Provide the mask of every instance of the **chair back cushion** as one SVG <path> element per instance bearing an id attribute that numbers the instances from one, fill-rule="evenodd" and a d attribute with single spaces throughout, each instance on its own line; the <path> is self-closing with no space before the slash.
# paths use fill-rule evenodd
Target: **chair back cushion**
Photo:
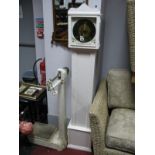
<path id="1" fill-rule="evenodd" d="M 123 151 L 133 153 L 135 152 L 135 111 L 131 109 L 115 108 L 117 109 L 113 109 L 110 117 L 107 129 L 106 136 L 106 143 L 107 147 Z"/>
<path id="2" fill-rule="evenodd" d="M 129 71 L 124 69 L 111 69 L 108 74 L 107 80 L 108 86 L 108 107 L 111 108 L 129 108 L 134 109 L 135 106 L 134 101 L 134 93 L 132 88 L 131 79 L 131 75 Z"/>

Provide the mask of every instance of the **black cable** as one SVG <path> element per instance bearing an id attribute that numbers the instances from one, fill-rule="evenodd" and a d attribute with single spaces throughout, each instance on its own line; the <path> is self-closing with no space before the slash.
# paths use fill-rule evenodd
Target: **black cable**
<path id="1" fill-rule="evenodd" d="M 39 84 L 37 76 L 35 70 L 36 64 L 41 60 L 43 59 L 41 58 L 39 58 L 34 62 L 33 67 L 33 74 L 35 78 L 37 84 Z"/>

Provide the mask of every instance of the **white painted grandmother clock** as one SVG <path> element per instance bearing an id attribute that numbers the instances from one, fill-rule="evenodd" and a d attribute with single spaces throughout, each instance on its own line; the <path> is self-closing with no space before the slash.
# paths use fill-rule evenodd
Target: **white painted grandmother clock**
<path id="1" fill-rule="evenodd" d="M 79 8 L 73 8 L 69 9 L 68 14 L 68 47 L 72 49 L 72 65 L 71 69 L 72 79 L 71 83 L 72 88 L 71 99 L 71 119 L 68 126 L 68 147 L 71 148 L 83 150 L 87 151 L 91 151 L 90 129 L 89 124 L 89 108 L 91 103 L 92 103 L 94 92 L 95 87 L 96 59 L 97 52 L 100 47 L 100 33 L 101 17 L 100 10 L 93 8 L 88 7 L 84 2 Z"/>

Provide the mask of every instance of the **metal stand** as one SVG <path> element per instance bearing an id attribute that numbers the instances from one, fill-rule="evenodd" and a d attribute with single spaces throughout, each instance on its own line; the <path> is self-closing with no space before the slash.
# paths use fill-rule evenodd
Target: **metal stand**
<path id="1" fill-rule="evenodd" d="M 53 95 L 54 95 L 58 94 L 59 98 L 59 118 L 58 129 L 52 125 L 48 124 L 38 123 L 38 122 L 34 124 L 33 128 L 33 132 L 32 135 L 29 136 L 29 139 L 32 143 L 55 149 L 56 149 L 60 151 L 67 147 L 67 127 L 66 118 L 66 114 L 65 91 L 65 80 L 69 72 L 69 69 L 67 68 L 60 68 L 62 69 L 58 69 L 58 73 L 56 77 L 47 81 L 47 87 L 48 91 L 51 91 Z M 55 87 L 58 87 L 58 91 L 56 91 Z"/>

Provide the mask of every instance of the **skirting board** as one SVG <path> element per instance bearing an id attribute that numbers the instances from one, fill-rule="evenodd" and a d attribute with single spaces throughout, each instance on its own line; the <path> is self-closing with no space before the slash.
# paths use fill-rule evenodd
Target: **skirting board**
<path id="1" fill-rule="evenodd" d="M 86 147 L 76 145 L 70 144 L 69 145 L 68 143 L 67 148 L 71 148 L 72 149 L 86 151 L 87 152 L 91 152 L 91 149 Z"/>
<path id="2" fill-rule="evenodd" d="M 71 120 L 68 126 L 68 146 L 66 147 L 71 148 L 84 151 L 91 152 L 91 144 L 90 133 L 90 129 L 78 126 L 75 126 L 71 125 Z"/>
<path id="3" fill-rule="evenodd" d="M 91 152 L 91 147 L 90 136 L 90 132 L 91 132 L 89 128 L 86 128 L 84 127 L 71 125 L 71 121 L 68 119 L 67 118 L 68 130 L 68 146 L 66 147 L 70 148 L 84 151 Z M 58 116 L 48 115 L 48 123 L 56 126 L 57 128 L 58 122 Z"/>

